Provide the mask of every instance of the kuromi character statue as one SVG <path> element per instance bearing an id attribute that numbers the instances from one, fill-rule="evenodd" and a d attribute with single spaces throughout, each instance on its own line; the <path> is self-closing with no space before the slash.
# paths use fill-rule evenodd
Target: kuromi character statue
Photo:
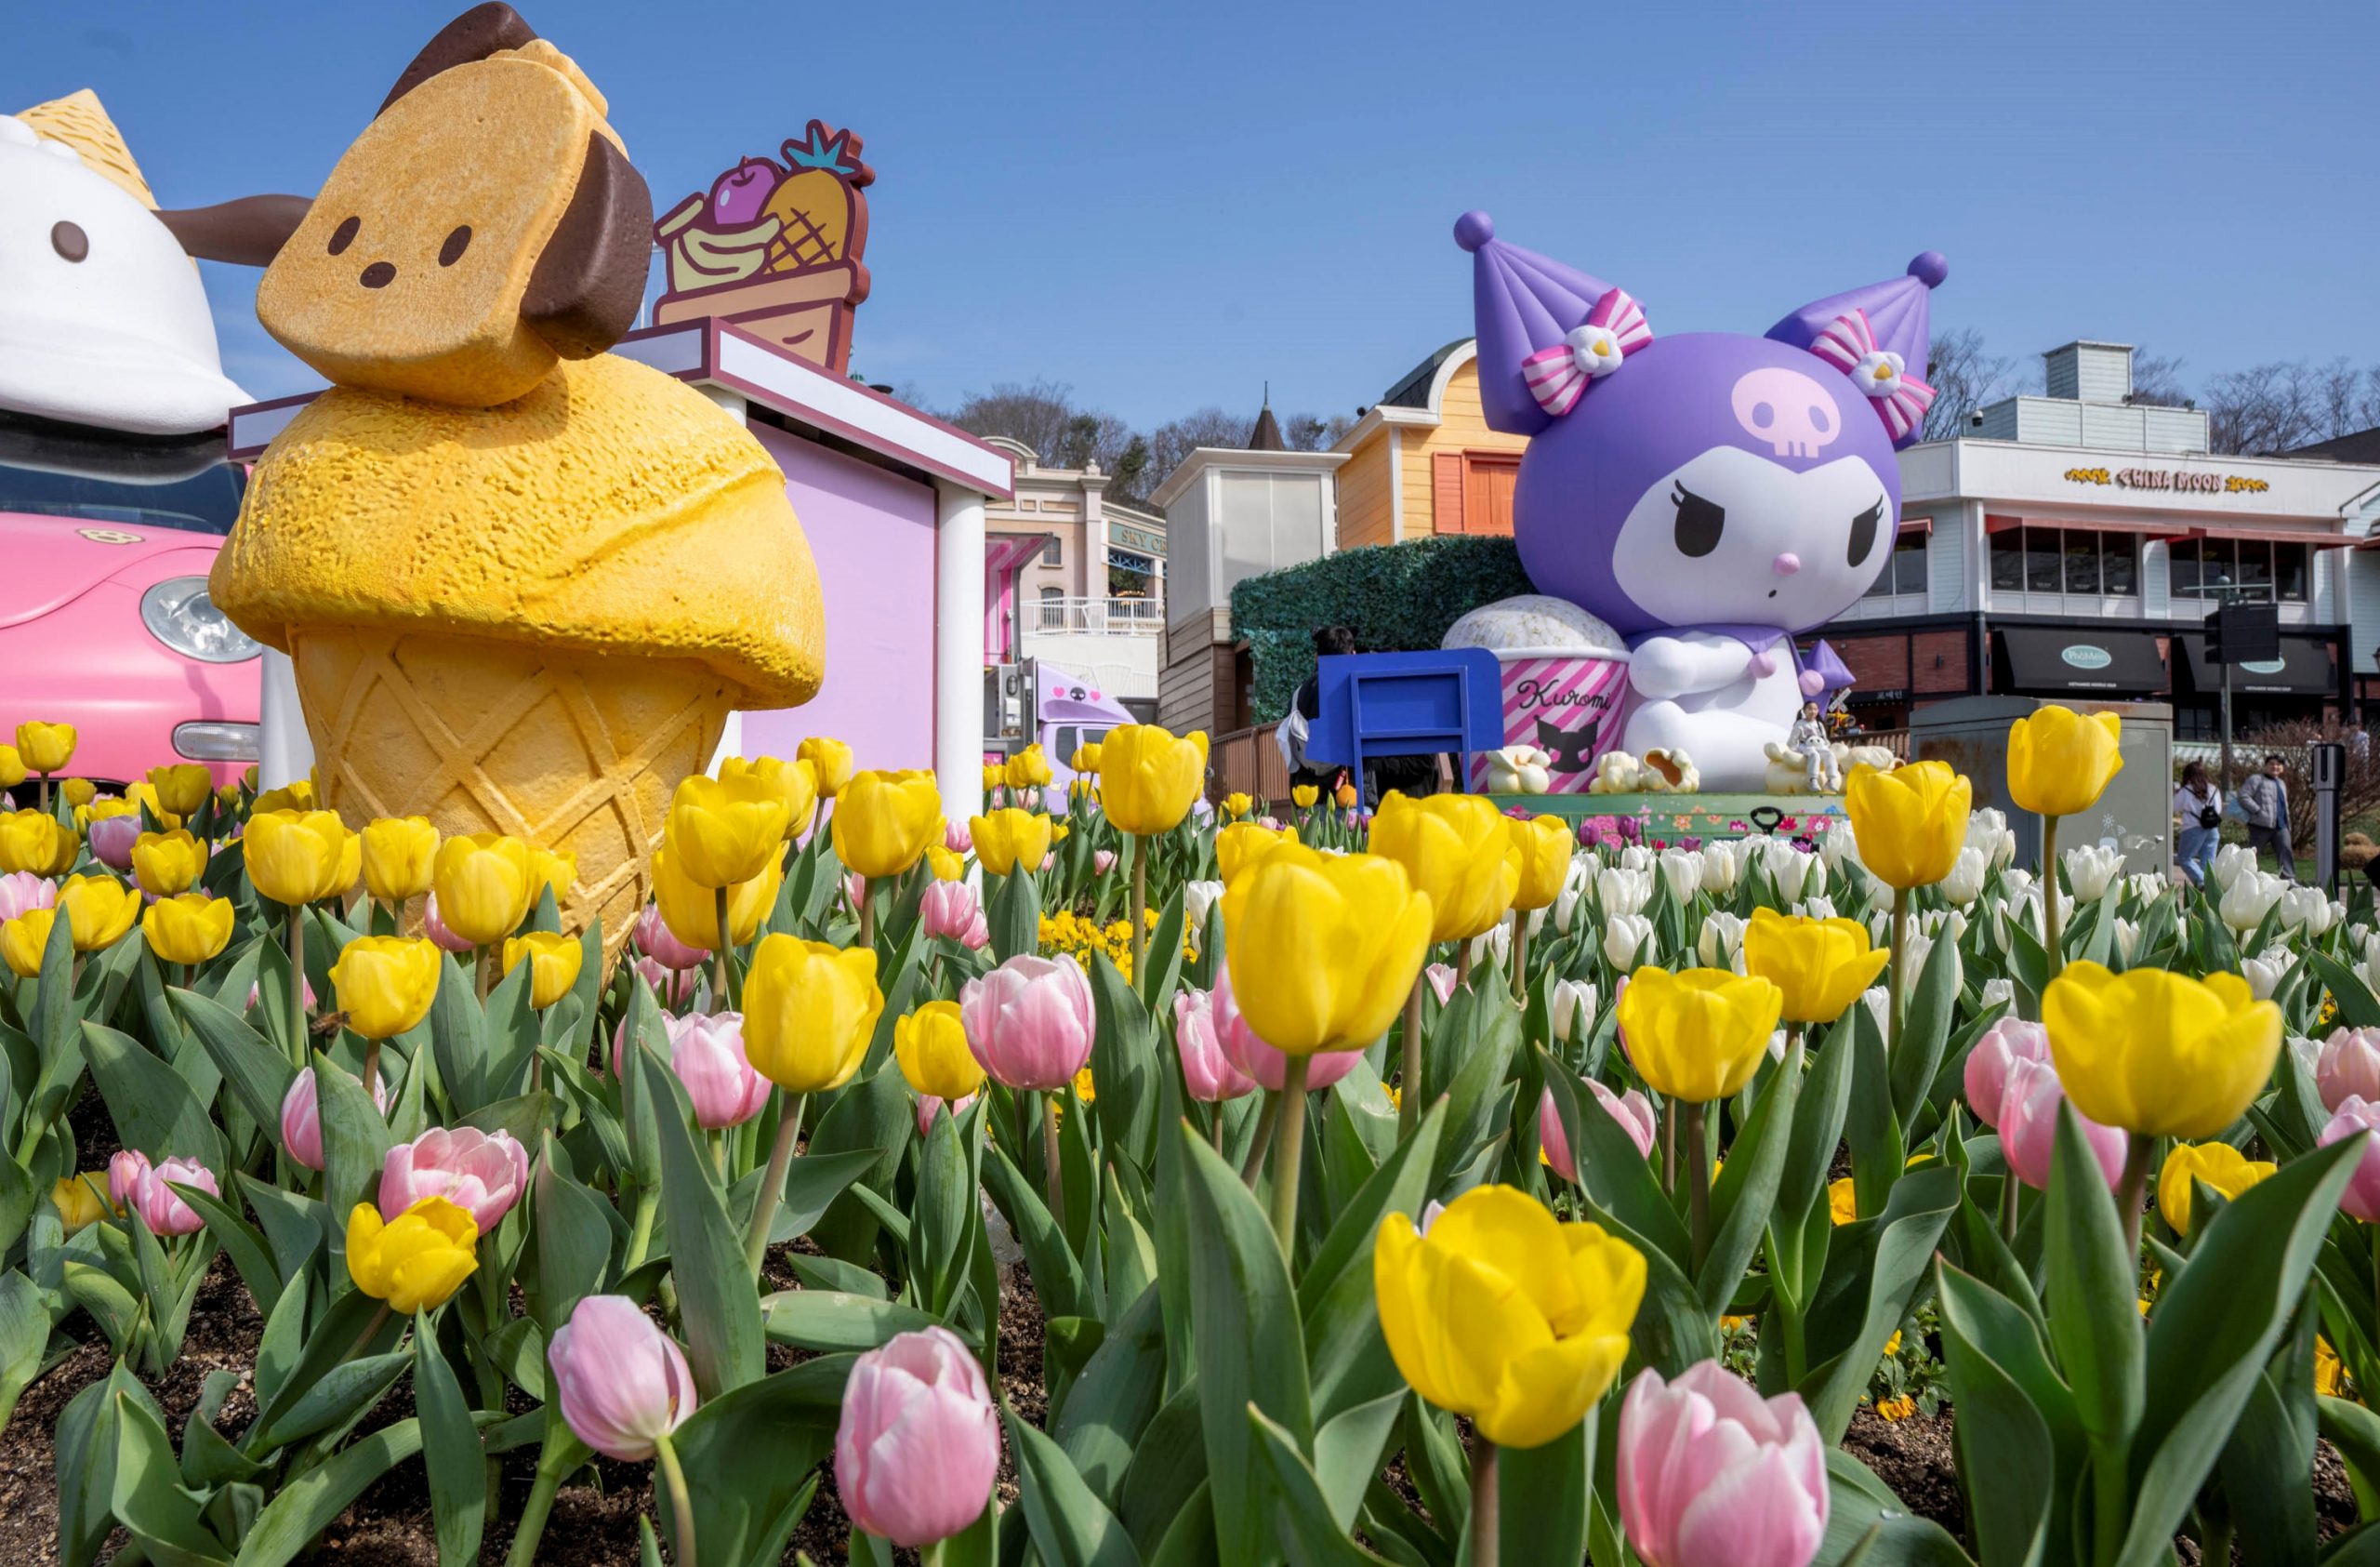
<path id="1" fill-rule="evenodd" d="M 1689 754 L 1705 790 L 1764 791 L 1771 743 L 1783 741 L 1805 700 L 1836 685 L 1831 655 L 1803 667 L 1792 635 L 1824 624 L 1858 601 L 1887 561 L 1898 523 L 1897 446 L 1915 439 L 1934 392 L 1918 378 L 1928 351 L 1928 293 L 1948 272 L 1938 253 L 1919 255 L 1903 277 L 1828 298 L 1791 312 L 1761 337 L 1712 333 L 1658 336 L 1628 291 L 1497 239 L 1488 215 L 1472 211 L 1456 223 L 1456 242 L 1473 255 L 1481 395 L 1490 427 L 1532 437 L 1516 482 L 1514 535 L 1523 563 L 1540 591 L 1576 604 L 1615 629 L 1629 644 L 1630 701 L 1619 747 L 1633 756 Z"/>

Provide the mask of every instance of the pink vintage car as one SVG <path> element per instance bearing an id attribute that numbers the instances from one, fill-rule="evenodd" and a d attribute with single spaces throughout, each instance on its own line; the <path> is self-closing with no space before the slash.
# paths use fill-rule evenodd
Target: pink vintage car
<path id="1" fill-rule="evenodd" d="M 226 459 L 219 432 L 189 437 L 117 434 L 0 414 L 0 740 L 23 718 L 73 723 L 81 736 L 72 768 L 78 775 L 117 785 L 169 762 L 205 762 L 220 783 L 231 782 L 258 754 L 260 647 L 215 609 L 206 594 L 206 574 L 238 511 L 245 471 Z"/>

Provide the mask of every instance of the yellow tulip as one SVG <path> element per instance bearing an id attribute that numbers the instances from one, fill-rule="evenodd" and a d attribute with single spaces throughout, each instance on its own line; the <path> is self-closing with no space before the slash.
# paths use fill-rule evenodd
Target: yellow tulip
<path id="1" fill-rule="evenodd" d="M 1741 949 L 1747 974 L 1772 981 L 1783 995 L 1782 1018 L 1797 1024 L 1832 1023 L 1876 981 L 1890 962 L 1890 949 L 1873 948 L 1867 927 L 1854 919 L 1786 916 L 1762 906 L 1743 931 Z"/>
<path id="2" fill-rule="evenodd" d="M 2119 976 L 2092 962 L 2068 964 L 2043 997 L 2043 1014 L 2058 1078 L 2078 1111 L 2090 1120 L 2144 1135 L 2198 1140 L 2214 1137 L 2239 1120 L 2269 1082 L 2282 1040 L 2282 1015 L 2274 1002 L 2254 1000 L 2244 977 L 2222 973 L 2200 980 L 2153 967 L 2135 968 Z"/>
<path id="3" fill-rule="evenodd" d="M 70 777 L 61 781 L 60 786 L 61 793 L 69 804 L 78 808 L 89 805 L 97 796 L 97 786 L 94 780 L 82 777 Z"/>
<path id="4" fill-rule="evenodd" d="M 193 837 L 187 830 L 178 829 L 165 833 L 143 832 L 136 842 L 131 854 L 132 872 L 140 888 L 153 896 L 166 897 L 189 891 L 203 872 L 209 857 L 206 845 Z"/>
<path id="5" fill-rule="evenodd" d="M 1207 736 L 1201 730 L 1179 739 L 1158 725 L 1125 725 L 1110 730 L 1103 740 L 1100 774 L 1103 805 L 1111 822 L 1122 832 L 1143 835 L 1163 833 L 1180 825 L 1201 792 L 1209 755 Z"/>
<path id="6" fill-rule="evenodd" d="M 417 1026 L 430 1010 L 444 965 L 443 955 L 429 938 L 365 936 L 348 942 L 329 972 L 339 1010 L 347 1016 L 347 1028 L 367 1040 L 385 1040 Z"/>
<path id="7" fill-rule="evenodd" d="M 46 813 L 30 808 L 0 815 L 0 871 L 52 876 L 61 874 L 72 866 L 81 848 L 81 837 Z"/>
<path id="8" fill-rule="evenodd" d="M 342 838 L 338 863 L 324 896 L 343 898 L 355 885 L 360 878 L 362 868 L 362 842 L 360 836 L 350 831 Z"/>
<path id="9" fill-rule="evenodd" d="M 1443 794 L 1415 799 L 1392 791 L 1383 801 L 1371 827 L 1370 851 L 1400 863 L 1415 887 L 1430 896 L 1433 910 L 1432 941 L 1468 940 L 1491 929 L 1513 905 L 1521 877 L 1522 849 L 1511 830 L 1512 823 L 1484 795 Z"/>
<path id="10" fill-rule="evenodd" d="M 1272 851 L 1227 886 L 1223 904 L 1228 963 L 1236 1004 L 1260 1039 L 1289 1055 L 1367 1048 L 1382 1036 L 1399 1012 L 1427 953 L 1431 924 L 1430 898 L 1412 886 L 1401 865 L 1376 855 L 1327 856 L 1292 844 Z"/>
<path id="11" fill-rule="evenodd" d="M 1011 790 L 1037 789 L 1051 782 L 1052 774 L 1042 748 L 1036 742 L 1007 757 L 1003 769 L 1003 779 Z"/>
<path id="12" fill-rule="evenodd" d="M 2275 1173 L 2278 1165 L 2268 1161 L 2249 1161 L 2236 1149 L 2220 1141 L 2197 1144 L 2175 1143 L 2157 1179 L 2157 1202 L 2161 1215 L 2177 1234 L 2188 1233 L 2193 1202 L 2193 1181 L 2202 1182 L 2231 1200 Z"/>
<path id="13" fill-rule="evenodd" d="M 164 812 L 186 817 L 193 815 L 203 807 L 213 791 L 212 777 L 205 766 L 193 763 L 152 767 L 147 772 L 146 781 L 154 799 L 162 805 Z"/>
<path id="14" fill-rule="evenodd" d="M 1301 810 L 1309 809 L 1316 805 L 1319 798 L 1319 788 L 1313 785 L 1294 785 L 1290 791 L 1293 804 Z"/>
<path id="15" fill-rule="evenodd" d="M 58 894 L 57 907 L 69 920 L 75 949 L 84 952 L 103 949 L 124 936 L 139 916 L 142 902 L 137 891 L 107 875 L 77 875 L 65 880 Z"/>
<path id="16" fill-rule="evenodd" d="M 1635 971 L 1619 1003 L 1618 1022 L 1629 1058 L 1647 1082 L 1665 1097 L 1699 1104 L 1731 1097 L 1752 1081 L 1780 1018 L 1783 997 L 1778 986 L 1766 978 L 1737 976 L 1726 970 L 1701 967 L 1674 974 L 1649 966 Z"/>
<path id="17" fill-rule="evenodd" d="M 982 767 L 982 785 L 987 796 L 1001 790 L 1005 786 L 1005 769 L 1000 764 L 986 763 Z"/>
<path id="18" fill-rule="evenodd" d="M 311 812 L 318 809 L 317 790 L 311 778 L 295 780 L 286 786 L 260 792 L 254 803 L 252 813 L 281 811 Z"/>
<path id="19" fill-rule="evenodd" d="M 749 758 L 733 757 L 722 760 L 719 773 L 722 781 L 745 777 L 755 778 L 777 793 L 785 803 L 787 813 L 786 839 L 796 839 L 811 829 L 820 793 L 817 767 L 813 762 L 800 759 L 790 762 L 772 757 Z"/>
<path id="20" fill-rule="evenodd" d="M 19 750 L 12 745 L 0 745 L 0 790 L 11 789 L 23 782 L 29 774 Z"/>
<path id="21" fill-rule="evenodd" d="M 58 1211 L 66 1233 L 72 1235 L 116 1211 L 107 1197 L 108 1172 L 104 1168 L 60 1179 L 51 1189 L 50 1197 L 53 1207 Z"/>
<path id="22" fill-rule="evenodd" d="M 878 985 L 876 953 L 869 948 L 842 949 L 774 933 L 759 943 L 743 992 L 744 1035 L 747 1058 L 754 1069 L 788 1092 L 803 1094 L 840 1087 L 853 1077 L 866 1053 L 885 1000 Z M 836 812 L 839 824 L 848 802 Z"/>
<path id="23" fill-rule="evenodd" d="M 896 1020 L 894 1027 L 894 1053 L 903 1076 L 915 1092 L 955 1103 L 980 1090 L 986 1075 L 969 1047 L 958 1003 L 938 999 Z"/>
<path id="24" fill-rule="evenodd" d="M 1843 1176 L 1832 1181 L 1827 1186 L 1831 1222 L 1838 1226 L 1854 1222 L 1858 1218 L 1856 1183 L 1851 1176 Z"/>
<path id="25" fill-rule="evenodd" d="M 1250 795 L 1242 791 L 1232 791 L 1224 796 L 1222 805 L 1223 815 L 1229 819 L 1237 820 L 1250 817 L 1254 803 Z"/>
<path id="26" fill-rule="evenodd" d="M 531 1003 L 534 1009 L 544 1010 L 571 991 L 579 976 L 583 961 L 583 949 L 579 939 L 555 932 L 534 932 L 504 940 L 502 951 L 502 972 L 509 976 L 524 959 L 531 963 Z"/>
<path id="27" fill-rule="evenodd" d="M 1901 891 L 1932 885 L 1948 876 L 1964 843 L 1972 803 L 1972 783 L 1943 762 L 1924 760 L 1884 772 L 1864 764 L 1855 767 L 1845 786 L 1845 807 L 1851 822 L 1861 864 L 1886 884 Z"/>
<path id="28" fill-rule="evenodd" d="M 400 903 L 428 892 L 432 884 L 440 839 L 439 831 L 425 817 L 378 818 L 365 827 L 360 835 L 361 872 L 370 896 L 390 903 Z"/>
<path id="29" fill-rule="evenodd" d="M 1071 762 L 1071 767 L 1077 774 L 1096 775 L 1100 770 L 1104 749 L 1100 742 L 1092 741 L 1078 746 Z"/>
<path id="30" fill-rule="evenodd" d="M 545 883 L 532 863 L 530 845 L 516 837 L 483 833 L 450 836 L 438 848 L 433 866 L 432 884 L 441 922 L 456 936 L 475 946 L 494 946 L 513 933 L 536 906 L 538 893 Z"/>
<path id="31" fill-rule="evenodd" d="M 1385 1216 L 1375 1238 L 1374 1278 L 1381 1329 L 1399 1372 L 1421 1397 L 1444 1410 L 1471 1417 L 1480 1435 L 1502 1447 L 1540 1447 L 1576 1427 L 1607 1390 L 1628 1355 L 1631 1330 L 1646 1285 L 1646 1259 L 1633 1246 L 1589 1222 L 1560 1223 L 1541 1203 L 1513 1187 L 1491 1186 L 1473 1189 L 1442 1210 L 1424 1235 L 1402 1212 Z"/>
<path id="32" fill-rule="evenodd" d="M 1512 907 L 1527 913 L 1554 904 L 1565 883 L 1576 848 L 1576 834 L 1567 822 L 1557 817 L 1548 815 L 1510 822 L 1509 830 L 1521 856 L 1521 872 Z"/>
<path id="33" fill-rule="evenodd" d="M 865 878 L 873 879 L 904 873 L 918 862 L 929 843 L 937 840 L 944 812 L 934 777 L 931 772 L 870 770 L 852 776 L 840 796 L 831 823 L 833 845 L 841 863 Z"/>
<path id="34" fill-rule="evenodd" d="M 853 754 L 851 747 L 840 740 L 820 737 L 812 737 L 801 739 L 797 750 L 797 759 L 812 764 L 817 794 L 828 798 L 839 797 L 853 777 Z"/>
<path id="35" fill-rule="evenodd" d="M 2014 724 L 2010 729 L 2006 767 L 2010 796 L 2017 806 L 2043 816 L 2072 816 L 2092 808 L 2124 764 L 2120 751 L 2121 717 L 2110 710 L 2085 716 L 2063 706 L 2048 705 Z"/>
<path id="36" fill-rule="evenodd" d="M 939 882 L 957 882 L 964 876 L 964 862 L 960 857 L 941 844 L 929 844 L 924 856 L 924 859 L 933 879 Z"/>
<path id="37" fill-rule="evenodd" d="M 1012 807 L 1002 807 L 971 818 L 970 832 L 975 853 L 985 870 L 1003 876 L 1020 869 L 1029 871 L 1038 870 L 1051 847 L 1053 825 L 1050 817 Z"/>
<path id="38" fill-rule="evenodd" d="M 252 813 L 242 836 L 244 860 L 251 883 L 261 896 L 287 906 L 300 906 L 347 890 L 340 878 L 350 835 L 335 812 L 278 810 Z"/>
<path id="39" fill-rule="evenodd" d="M 168 808 L 152 785 L 145 779 L 133 782 L 126 790 L 120 803 L 99 802 L 94 804 L 94 815 L 108 816 L 140 812 L 144 807 L 150 817 L 153 817 L 165 830 L 182 825 L 182 817 Z"/>
<path id="40" fill-rule="evenodd" d="M 1228 885 L 1243 871 L 1280 846 L 1299 843 L 1295 832 L 1289 829 L 1275 830 L 1254 822 L 1237 822 L 1221 829 L 1214 842 L 1219 878 Z"/>
<path id="41" fill-rule="evenodd" d="M 698 884 L 716 889 L 759 878 L 770 859 L 780 857 L 787 829 L 787 804 L 781 791 L 767 780 L 747 773 L 730 778 L 714 779 L 698 774 L 685 778 L 677 787 L 666 819 L 665 841 L 681 874 Z"/>
<path id="42" fill-rule="evenodd" d="M 714 952 L 719 947 L 716 890 L 695 884 L 679 873 L 666 845 L 653 855 L 653 893 L 666 927 L 684 945 Z M 776 905 L 785 874 L 781 863 L 773 861 L 760 877 L 729 889 L 729 928 L 734 945 L 748 945 Z"/>
<path id="43" fill-rule="evenodd" d="M 54 908 L 35 908 L 0 924 L 0 958 L 18 977 L 30 978 L 38 976 L 56 918 Z"/>
<path id="44" fill-rule="evenodd" d="M 476 1268 L 477 1228 L 469 1212 L 441 1195 L 419 1199 L 391 1222 L 384 1224 L 376 1206 L 359 1202 L 350 1213 L 346 1235 L 346 1259 L 351 1280 L 364 1294 L 384 1301 L 393 1313 L 408 1314 L 443 1306 Z"/>
<path id="45" fill-rule="evenodd" d="M 576 877 L 575 853 L 549 851 L 533 843 L 528 849 L 533 881 L 532 911 L 536 910 L 538 893 L 550 889 L 558 910 L 567 907 L 570 890 Z"/>
<path id="46" fill-rule="evenodd" d="M 60 772 L 70 761 L 77 746 L 77 732 L 73 724 L 28 721 L 19 724 L 16 731 L 16 748 L 26 766 L 34 774 L 51 775 Z"/>
<path id="47" fill-rule="evenodd" d="M 231 900 L 191 892 L 159 898 L 141 915 L 142 931 L 152 951 L 161 963 L 189 966 L 210 962 L 223 951 L 233 931 L 235 909 Z"/>

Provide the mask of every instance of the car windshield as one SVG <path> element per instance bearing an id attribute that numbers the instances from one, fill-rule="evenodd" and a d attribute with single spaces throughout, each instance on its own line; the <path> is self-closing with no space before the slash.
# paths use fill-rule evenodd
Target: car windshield
<path id="1" fill-rule="evenodd" d="M 41 421 L 0 419 L 0 511 L 227 536 L 238 514 L 245 482 L 245 468 L 226 458 L 221 435 L 143 438 L 79 431 Z"/>

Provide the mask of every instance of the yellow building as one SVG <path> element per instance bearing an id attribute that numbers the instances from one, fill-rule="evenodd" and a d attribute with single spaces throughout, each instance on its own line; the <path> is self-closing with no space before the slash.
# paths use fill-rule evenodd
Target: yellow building
<path id="1" fill-rule="evenodd" d="M 1466 338 L 1444 346 L 1391 388 L 1333 448 L 1348 458 L 1337 473 L 1337 549 L 1394 543 L 1440 533 L 1511 534 L 1513 489 L 1527 438 L 1490 431 L 1482 416 L 1474 340 Z"/>

